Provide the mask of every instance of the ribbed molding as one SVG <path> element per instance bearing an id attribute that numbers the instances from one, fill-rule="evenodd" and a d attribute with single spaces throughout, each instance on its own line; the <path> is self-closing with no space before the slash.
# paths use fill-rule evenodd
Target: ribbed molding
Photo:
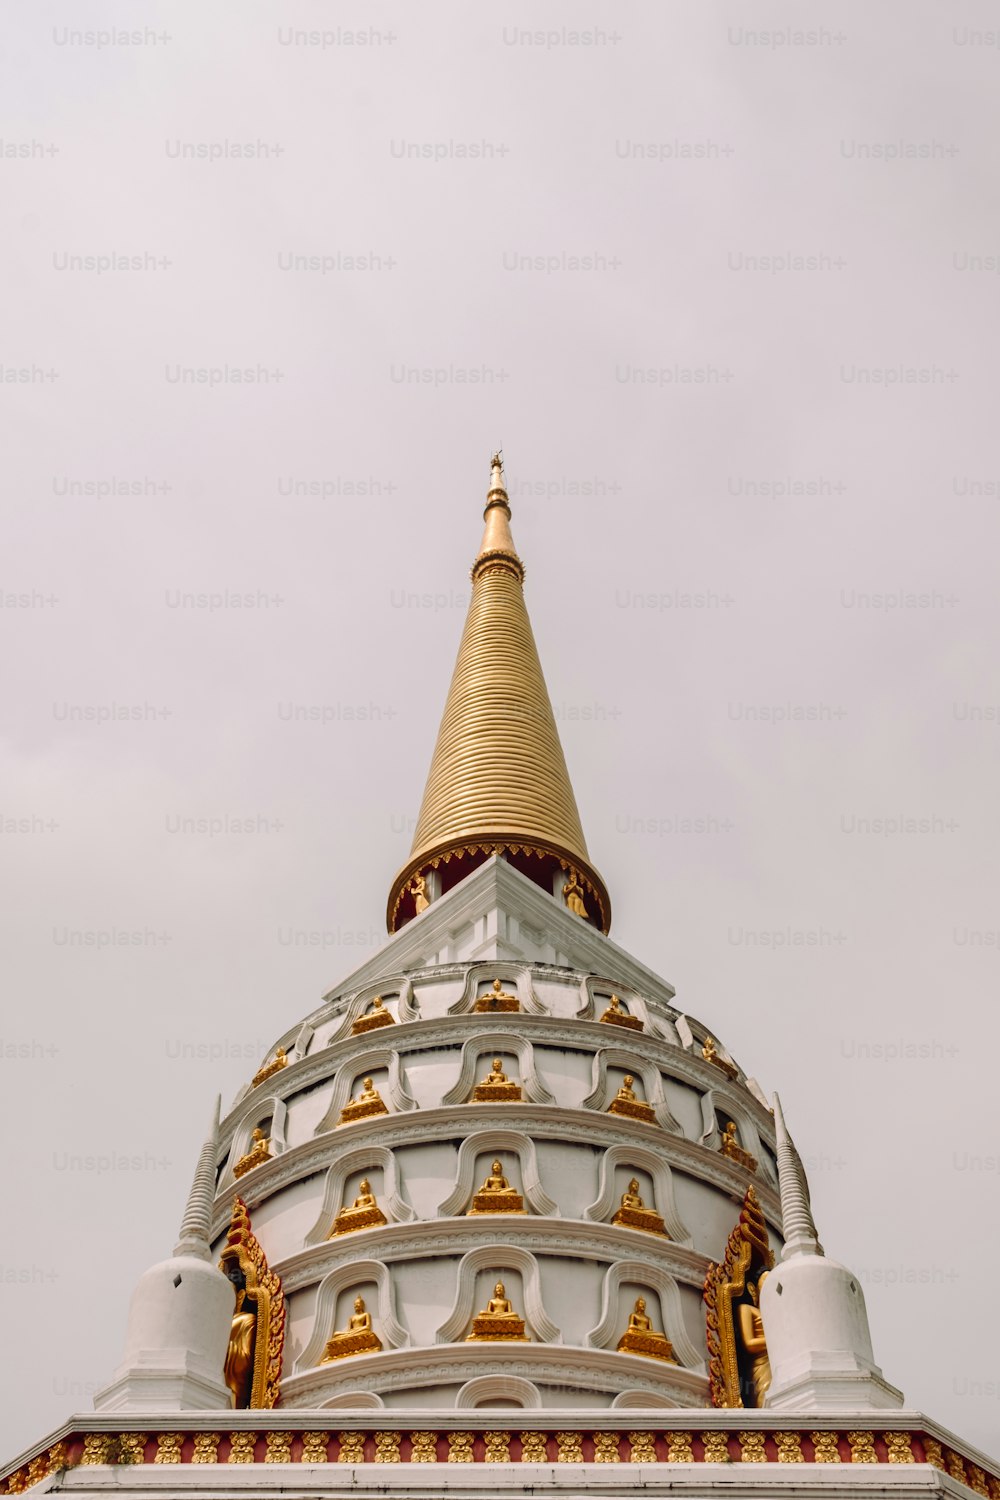
<path id="1" fill-rule="evenodd" d="M 823 1256 L 823 1248 L 819 1241 L 810 1206 L 807 1179 L 801 1159 L 788 1132 L 778 1096 L 774 1094 L 774 1111 L 777 1146 L 777 1162 L 784 1234 L 783 1261 L 796 1254 Z"/>
<path id="2" fill-rule="evenodd" d="M 212 1213 L 215 1191 L 221 1096 L 217 1096 L 208 1134 L 201 1149 L 174 1254 L 185 1255 L 207 1261 L 211 1259 L 210 1238 Z"/>

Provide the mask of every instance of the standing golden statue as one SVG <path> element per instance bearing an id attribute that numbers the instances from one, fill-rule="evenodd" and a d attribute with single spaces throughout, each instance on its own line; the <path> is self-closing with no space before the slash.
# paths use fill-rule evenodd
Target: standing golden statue
<path id="1" fill-rule="evenodd" d="M 677 1363 L 671 1343 L 664 1334 L 654 1330 L 652 1321 L 646 1311 L 646 1299 L 640 1295 L 636 1300 L 626 1328 L 617 1345 L 618 1352 L 626 1352 L 659 1359 L 668 1362 Z"/>
<path id="2" fill-rule="evenodd" d="M 350 1208 L 345 1204 L 337 1214 L 330 1238 L 361 1229 L 383 1225 L 388 1222 L 385 1215 L 378 1205 L 369 1180 L 365 1178 L 360 1181 L 358 1194 Z"/>
<path id="3" fill-rule="evenodd" d="M 632 1177 L 629 1182 L 626 1192 L 622 1195 L 619 1208 L 612 1220 L 612 1224 L 666 1236 L 665 1224 L 661 1216 L 653 1210 L 646 1207 L 639 1191 L 638 1178 Z"/>
<path id="4" fill-rule="evenodd" d="M 364 1298 L 358 1294 L 354 1301 L 354 1310 L 349 1319 L 346 1329 L 334 1332 L 327 1342 L 319 1363 L 323 1364 L 356 1354 L 379 1352 L 384 1347 L 374 1331 L 371 1316 L 367 1310 Z"/>
<path id="5" fill-rule="evenodd" d="M 362 1081 L 362 1091 L 357 1097 L 350 1099 L 342 1109 L 338 1123 L 342 1124 L 377 1115 L 385 1114 L 389 1112 L 373 1082 L 372 1077 L 366 1076 Z"/>
<path id="6" fill-rule="evenodd" d="M 756 1283 L 747 1281 L 747 1290 L 750 1300 L 738 1306 L 738 1331 L 741 1344 L 750 1360 L 750 1378 L 753 1386 L 754 1398 L 753 1405 L 758 1408 L 764 1407 L 764 1399 L 771 1384 L 771 1370 L 759 1306 L 760 1289 L 768 1274 L 762 1270 Z"/>
<path id="7" fill-rule="evenodd" d="M 644 1100 L 638 1099 L 634 1091 L 634 1076 L 626 1074 L 616 1095 L 608 1109 L 609 1113 L 620 1115 L 647 1123 L 655 1123 L 655 1113 L 652 1106 Z"/>
<path id="8" fill-rule="evenodd" d="M 575 871 L 569 870 L 569 880 L 564 884 L 562 892 L 565 904 L 568 909 L 584 919 L 588 919 L 589 915 L 584 900 L 584 889 Z"/>
<path id="9" fill-rule="evenodd" d="M 486 1308 L 473 1319 L 472 1331 L 467 1337 L 467 1341 L 493 1340 L 498 1341 L 527 1341 L 524 1320 L 515 1312 L 512 1302 L 507 1298 L 504 1283 L 499 1280 L 495 1286 L 493 1296 L 488 1302 Z"/>
<path id="10" fill-rule="evenodd" d="M 245 1201 L 238 1197 L 234 1201 L 231 1224 L 218 1266 L 235 1288 L 235 1305 L 224 1369 L 224 1378 L 232 1394 L 235 1408 L 273 1408 L 279 1399 L 285 1324 L 284 1296 L 280 1278 L 270 1270 L 264 1251 L 253 1233 Z"/>
<path id="11" fill-rule="evenodd" d="M 426 878 L 419 872 L 414 875 L 406 889 L 413 898 L 415 914 L 420 915 L 430 904 L 426 892 L 427 888 Z"/>
<path id="12" fill-rule="evenodd" d="M 474 1196 L 472 1206 L 468 1211 L 469 1215 L 500 1213 L 524 1213 L 523 1197 L 512 1188 L 503 1172 L 502 1163 L 498 1158 L 492 1162 L 491 1172 Z"/>
<path id="13" fill-rule="evenodd" d="M 476 1086 L 473 1092 L 473 1102 L 486 1102 L 497 1103 L 520 1102 L 522 1098 L 521 1088 L 517 1083 L 508 1079 L 503 1069 L 501 1057 L 493 1057 L 491 1070 Z"/>

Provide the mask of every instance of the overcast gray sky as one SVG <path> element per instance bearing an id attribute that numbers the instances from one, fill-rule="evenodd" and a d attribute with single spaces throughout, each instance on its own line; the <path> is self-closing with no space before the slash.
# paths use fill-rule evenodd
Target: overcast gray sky
<path id="1" fill-rule="evenodd" d="M 2 416 L 8 482 L 2 596 L 5 670 L 2 815 L 7 1219 L 1 1305 L 17 1377 L 3 1404 L 0 1448 L 15 1452 L 91 1399 L 119 1360 L 129 1290 L 145 1266 L 170 1252 L 213 1093 L 229 1101 L 273 1041 L 382 940 L 387 886 L 405 858 L 464 617 L 492 448 L 502 443 L 531 612 L 592 856 L 611 888 L 615 939 L 676 984 L 680 1006 L 706 1021 L 767 1090 L 778 1089 L 809 1172 L 822 1241 L 864 1280 L 878 1360 L 914 1405 L 995 1453 L 1000 1422 L 992 1259 L 1000 1229 L 996 1073 L 1000 914 L 996 887 L 998 705 L 997 156 L 1000 65 L 995 8 L 984 4 L 546 4 L 511 8 L 251 0 L 229 6 L 40 0 L 4 23 Z M 251 831 L 186 833 L 181 819 L 229 819 Z"/>

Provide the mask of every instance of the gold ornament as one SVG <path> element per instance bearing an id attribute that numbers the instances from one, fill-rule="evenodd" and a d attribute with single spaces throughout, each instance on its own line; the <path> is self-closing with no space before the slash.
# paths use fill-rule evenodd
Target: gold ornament
<path id="1" fill-rule="evenodd" d="M 369 1180 L 365 1178 L 360 1181 L 358 1194 L 351 1207 L 343 1206 L 337 1215 L 329 1239 L 366 1228 L 384 1225 L 389 1221 L 378 1205 Z"/>
<path id="2" fill-rule="evenodd" d="M 37 1456 L 30 1461 L 27 1467 L 26 1484 L 29 1488 L 47 1478 L 50 1472 L 50 1467 L 47 1453 Z"/>
<path id="3" fill-rule="evenodd" d="M 447 1462 L 452 1463 L 470 1463 L 474 1461 L 473 1448 L 473 1433 L 466 1431 L 462 1432 L 456 1431 L 448 1434 L 449 1444 Z"/>
<path id="4" fill-rule="evenodd" d="M 665 1435 L 665 1440 L 667 1444 L 667 1461 L 674 1463 L 694 1463 L 692 1444 L 692 1433 L 684 1431 L 677 1432 L 669 1431 Z"/>
<path id="5" fill-rule="evenodd" d="M 810 1439 L 814 1448 L 814 1462 L 821 1463 L 841 1463 L 838 1441 L 838 1434 L 834 1432 L 811 1432 Z"/>
<path id="6" fill-rule="evenodd" d="M 504 1213 L 511 1214 L 524 1214 L 525 1210 L 522 1196 L 512 1189 L 502 1170 L 502 1162 L 496 1158 L 492 1163 L 490 1174 L 473 1197 L 472 1206 L 468 1211 L 469 1215 Z"/>
<path id="7" fill-rule="evenodd" d="M 589 917 L 584 898 L 584 890 L 577 874 L 574 870 L 570 869 L 568 881 L 564 884 L 562 893 L 566 907 L 575 914 L 585 919 Z"/>
<path id="8" fill-rule="evenodd" d="M 543 1463 L 548 1461 L 548 1434 L 540 1431 L 522 1431 L 520 1435 L 521 1449 L 521 1463 Z"/>
<path id="9" fill-rule="evenodd" d="M 85 1435 L 80 1464 L 84 1466 L 105 1464 L 110 1462 L 112 1447 L 116 1445 L 111 1434 L 103 1433 Z"/>
<path id="10" fill-rule="evenodd" d="M 341 1112 L 338 1124 L 343 1124 L 374 1116 L 390 1113 L 373 1083 L 372 1077 L 365 1077 L 362 1081 L 362 1091 L 357 1097 L 350 1099 Z"/>
<path id="11" fill-rule="evenodd" d="M 194 1434 L 193 1443 L 192 1463 L 199 1464 L 216 1464 L 218 1460 L 218 1450 L 221 1439 L 221 1434 L 217 1432 L 199 1432 Z"/>
<path id="12" fill-rule="evenodd" d="M 765 1436 L 762 1432 L 740 1431 L 737 1435 L 741 1450 L 741 1461 L 745 1463 L 766 1463 Z"/>
<path id="13" fill-rule="evenodd" d="M 968 1483 L 964 1459 L 961 1455 L 949 1450 L 946 1457 L 947 1471 L 951 1476 L 963 1483 Z"/>
<path id="14" fill-rule="evenodd" d="M 236 1288 L 236 1303 L 225 1367 L 225 1380 L 233 1394 L 235 1407 L 271 1409 L 278 1403 L 285 1332 L 285 1301 L 280 1277 L 270 1270 L 263 1250 L 252 1231 L 246 1203 L 238 1196 L 234 1201 L 231 1224 L 219 1264 L 220 1268 Z"/>
<path id="15" fill-rule="evenodd" d="M 488 1431 L 483 1434 L 485 1447 L 485 1463 L 510 1463 L 510 1451 L 511 1435 L 509 1431 Z"/>
<path id="16" fill-rule="evenodd" d="M 119 1433 L 118 1440 L 119 1453 L 118 1462 L 124 1464 L 142 1464 L 145 1460 L 145 1450 L 148 1440 L 148 1435 L 144 1433 L 131 1433 Z M 155 1462 L 164 1462 L 169 1460 L 161 1459 L 157 1456 Z M 178 1454 L 177 1462 L 181 1460 Z"/>
<path id="17" fill-rule="evenodd" d="M 342 1431 L 337 1434 L 339 1447 L 338 1462 L 342 1463 L 359 1464 L 364 1461 L 364 1433 Z"/>
<path id="18" fill-rule="evenodd" d="M 276 1050 L 274 1058 L 264 1064 L 254 1076 L 251 1082 L 251 1089 L 256 1087 L 283 1069 L 288 1065 L 289 1060 L 283 1047 L 279 1046 Z"/>
<path id="19" fill-rule="evenodd" d="M 656 1462 L 657 1458 L 654 1434 L 647 1431 L 629 1431 L 628 1436 L 630 1447 L 629 1462 L 638 1463 Z"/>
<path id="20" fill-rule="evenodd" d="M 512 1013 L 521 1011 L 518 997 L 503 991 L 500 979 L 496 978 L 493 982 L 491 991 L 484 993 L 477 998 L 473 1007 L 473 1013 Z"/>
<path id="21" fill-rule="evenodd" d="M 983 1496 L 989 1497 L 989 1491 L 984 1470 L 979 1466 L 968 1462 L 967 1467 L 968 1477 L 966 1481 L 969 1487 L 976 1493 Z"/>
<path id="22" fill-rule="evenodd" d="M 18 1494 L 23 1492 L 30 1484 L 30 1467 L 23 1467 L 9 1476 L 7 1480 L 7 1489 L 9 1493 Z"/>
<path id="23" fill-rule="evenodd" d="M 68 1466 L 69 1458 L 68 1446 L 63 1440 L 50 1447 L 47 1457 L 50 1472 L 56 1472 L 60 1469 Z"/>
<path id="24" fill-rule="evenodd" d="M 416 872 L 406 890 L 413 898 L 415 915 L 418 915 L 426 909 L 430 903 L 426 893 L 426 880 L 422 873 Z"/>
<path id="25" fill-rule="evenodd" d="M 848 1431 L 847 1436 L 851 1451 L 852 1463 L 874 1463 L 878 1461 L 874 1445 L 874 1434 L 869 1431 Z"/>
<path id="26" fill-rule="evenodd" d="M 375 1441 L 375 1463 L 400 1463 L 400 1446 L 402 1435 L 399 1431 L 376 1431 L 374 1435 Z"/>
<path id="27" fill-rule="evenodd" d="M 266 1442 L 265 1457 L 265 1463 L 291 1463 L 291 1447 L 294 1434 L 290 1432 L 266 1432 L 265 1437 Z"/>
<path id="28" fill-rule="evenodd" d="M 386 1010 L 381 996 L 376 996 L 369 1011 L 354 1022 L 352 1028 L 352 1034 L 357 1035 L 386 1026 L 395 1024 L 395 1018 Z"/>
<path id="29" fill-rule="evenodd" d="M 637 1178 L 631 1178 L 626 1192 L 622 1195 L 619 1208 L 613 1217 L 612 1224 L 636 1229 L 646 1232 L 666 1236 L 665 1226 L 662 1217 L 653 1210 L 646 1207 L 638 1191 L 639 1185 Z"/>
<path id="30" fill-rule="evenodd" d="M 329 1431 L 312 1431 L 303 1433 L 303 1443 L 302 1462 L 312 1464 L 326 1463 L 328 1459 L 328 1448 L 330 1436 Z"/>
<path id="31" fill-rule="evenodd" d="M 663 1333 L 654 1330 L 651 1319 L 646 1312 L 646 1301 L 641 1295 L 636 1300 L 625 1331 L 618 1342 L 617 1351 L 647 1356 L 676 1364 L 676 1359 L 670 1342 Z"/>
<path id="32" fill-rule="evenodd" d="M 436 1431 L 412 1431 L 411 1436 L 411 1449 L 410 1462 L 437 1463 L 437 1446 L 438 1436 Z"/>
<path id="33" fill-rule="evenodd" d="M 755 1173 L 757 1168 L 757 1159 L 739 1145 L 736 1132 L 737 1128 L 735 1122 L 728 1121 L 723 1131 L 719 1148 L 720 1154 Z"/>
<path id="34" fill-rule="evenodd" d="M 626 1074 L 618 1091 L 607 1112 L 652 1124 L 656 1123 L 653 1107 L 645 1101 L 638 1099 L 634 1091 L 634 1076 Z"/>
<path id="35" fill-rule="evenodd" d="M 557 1463 L 583 1463 L 582 1440 L 582 1433 L 573 1431 L 556 1431 L 555 1436 L 557 1447 Z"/>
<path id="36" fill-rule="evenodd" d="M 230 1451 L 228 1459 L 229 1464 L 249 1464 L 255 1462 L 255 1450 L 258 1434 L 254 1432 L 241 1431 L 230 1433 Z"/>
<path id="37" fill-rule="evenodd" d="M 161 1434 L 157 1438 L 158 1445 L 154 1458 L 154 1464 L 181 1464 L 181 1449 L 184 1439 L 184 1433 Z"/>
<path id="38" fill-rule="evenodd" d="M 805 1462 L 801 1446 L 801 1436 L 796 1432 L 779 1432 L 773 1434 L 775 1444 L 778 1451 L 778 1461 L 782 1463 L 797 1462 Z"/>
<path id="39" fill-rule="evenodd" d="M 371 1316 L 366 1307 L 364 1298 L 358 1294 L 354 1301 L 354 1310 L 344 1330 L 334 1332 L 327 1341 L 319 1363 L 323 1364 L 354 1355 L 381 1351 L 383 1346 L 373 1329 Z"/>
<path id="40" fill-rule="evenodd" d="M 630 1014 L 621 1008 L 621 1001 L 617 995 L 612 993 L 608 1007 L 599 1019 L 600 1023 L 617 1025 L 617 1026 L 640 1032 L 644 1030 L 644 1023 L 637 1017 Z"/>
<path id="41" fill-rule="evenodd" d="M 882 1435 L 888 1451 L 888 1460 L 890 1464 L 897 1463 L 914 1463 L 914 1459 L 910 1434 L 903 1432 L 886 1432 Z"/>
<path id="42" fill-rule="evenodd" d="M 472 1102 L 503 1103 L 520 1102 L 522 1098 L 521 1086 L 507 1078 L 502 1066 L 502 1059 L 496 1056 L 492 1061 L 492 1066 L 486 1077 L 477 1084 L 473 1091 Z"/>
<path id="43" fill-rule="evenodd" d="M 943 1472 L 945 1467 L 942 1446 L 938 1441 L 927 1436 L 923 1436 L 922 1441 L 925 1462 Z"/>
<path id="44" fill-rule="evenodd" d="M 253 1144 L 248 1152 L 238 1160 L 233 1169 L 233 1174 L 237 1179 L 242 1177 L 259 1165 L 266 1161 L 271 1159 L 270 1148 L 270 1142 L 263 1129 L 255 1128 L 252 1133 Z"/>
<path id="45" fill-rule="evenodd" d="M 620 1432 L 595 1432 L 593 1436 L 594 1446 L 594 1461 L 598 1463 L 617 1463 L 621 1461 L 620 1450 Z"/>
<path id="46" fill-rule="evenodd" d="M 714 1407 L 741 1407 L 745 1404 L 741 1388 L 741 1375 L 752 1390 L 752 1381 L 743 1344 L 737 1335 L 735 1309 L 743 1305 L 744 1299 L 752 1301 L 746 1284 L 754 1273 L 758 1282 L 760 1272 L 774 1266 L 766 1226 L 754 1188 L 750 1187 L 745 1194 L 739 1220 L 729 1237 L 723 1262 L 710 1266 L 703 1288 L 703 1299 L 706 1305 L 706 1328 L 711 1399 Z"/>
<path id="47" fill-rule="evenodd" d="M 728 1434 L 723 1431 L 705 1431 L 700 1434 L 704 1449 L 704 1461 L 728 1463 L 730 1459 L 728 1444 Z"/>
<path id="48" fill-rule="evenodd" d="M 524 1319 L 515 1313 L 512 1303 L 506 1296 L 504 1282 L 498 1281 L 485 1309 L 474 1317 L 471 1332 L 465 1341 L 527 1341 Z"/>

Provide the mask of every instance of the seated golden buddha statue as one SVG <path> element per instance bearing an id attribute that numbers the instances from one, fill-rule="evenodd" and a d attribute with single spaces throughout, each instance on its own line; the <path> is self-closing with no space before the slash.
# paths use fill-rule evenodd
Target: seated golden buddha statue
<path id="1" fill-rule="evenodd" d="M 757 1167 L 757 1159 L 739 1145 L 736 1124 L 730 1120 L 726 1125 L 722 1134 L 719 1152 L 729 1159 L 745 1167 L 751 1172 L 755 1172 Z"/>
<path id="2" fill-rule="evenodd" d="M 355 1299 L 353 1312 L 346 1329 L 333 1333 L 326 1345 L 319 1363 L 321 1364 L 352 1355 L 380 1351 L 383 1346 L 373 1329 L 371 1316 L 366 1309 L 364 1298 L 359 1295 Z"/>
<path id="3" fill-rule="evenodd" d="M 634 1091 L 634 1077 L 626 1074 L 617 1094 L 608 1109 L 609 1113 L 625 1116 L 648 1123 L 655 1123 L 655 1114 L 651 1105 L 637 1097 Z"/>
<path id="4" fill-rule="evenodd" d="M 730 1078 L 735 1078 L 738 1074 L 738 1069 L 730 1062 L 719 1054 L 714 1040 L 711 1036 L 707 1036 L 701 1050 L 703 1059 L 711 1063 L 720 1069 Z"/>
<path id="5" fill-rule="evenodd" d="M 330 1238 L 357 1230 L 387 1224 L 387 1218 L 378 1205 L 369 1180 L 365 1178 L 360 1181 L 358 1194 L 349 1208 L 346 1204 L 338 1211 Z"/>
<path id="6" fill-rule="evenodd" d="M 644 1024 L 639 1018 L 630 1014 L 622 1008 L 622 1003 L 617 995 L 612 994 L 607 1008 L 599 1019 L 601 1023 L 612 1024 L 641 1032 L 644 1028 Z"/>
<path id="7" fill-rule="evenodd" d="M 507 1297 L 503 1281 L 497 1281 L 493 1295 L 488 1302 L 486 1308 L 473 1319 L 472 1331 L 467 1337 L 467 1341 L 492 1340 L 515 1341 L 527 1341 L 524 1321 L 514 1310 L 512 1303 Z"/>
<path id="8" fill-rule="evenodd" d="M 338 1123 L 346 1123 L 376 1115 L 385 1114 L 389 1112 L 373 1082 L 372 1077 L 364 1077 L 362 1091 L 357 1097 L 353 1098 L 343 1107 Z"/>
<path id="9" fill-rule="evenodd" d="M 498 1012 L 516 1012 L 520 1010 L 519 1000 L 517 996 L 504 992 L 500 979 L 496 978 L 493 982 L 491 990 L 478 997 L 473 1008 L 475 1013 Z"/>
<path id="10" fill-rule="evenodd" d="M 270 1142 L 264 1130 L 258 1127 L 252 1131 L 252 1143 L 247 1153 L 239 1159 L 233 1169 L 234 1177 L 239 1178 L 266 1160 L 271 1159 Z"/>
<path id="11" fill-rule="evenodd" d="M 629 1182 L 626 1192 L 622 1195 L 619 1209 L 612 1218 L 612 1223 L 624 1227 L 629 1227 L 666 1236 L 665 1224 L 661 1216 L 653 1210 L 646 1207 L 640 1194 L 638 1180 L 633 1177 Z"/>
<path id="12" fill-rule="evenodd" d="M 255 1087 L 287 1066 L 289 1061 L 287 1054 L 282 1046 L 278 1046 L 272 1059 L 265 1062 L 254 1076 L 251 1082 L 251 1088 Z"/>
<path id="13" fill-rule="evenodd" d="M 507 1078 L 502 1066 L 502 1059 L 494 1056 L 491 1070 L 475 1087 L 472 1098 L 474 1102 L 516 1102 L 522 1099 L 521 1086 Z"/>
<path id="14" fill-rule="evenodd" d="M 525 1213 L 523 1198 L 510 1185 L 502 1170 L 502 1162 L 496 1158 L 492 1163 L 491 1172 L 473 1197 L 472 1206 L 468 1211 L 469 1215 L 500 1213 Z"/>
<path id="15" fill-rule="evenodd" d="M 646 1311 L 646 1301 L 641 1295 L 636 1300 L 626 1330 L 621 1337 L 617 1346 L 617 1351 L 643 1355 L 673 1363 L 677 1362 L 670 1342 L 665 1335 L 653 1329 L 652 1321 Z"/>
<path id="16" fill-rule="evenodd" d="M 376 996 L 373 1000 L 370 1010 L 353 1022 L 352 1034 L 359 1034 L 395 1023 L 394 1018 L 385 1007 L 381 996 Z"/>

